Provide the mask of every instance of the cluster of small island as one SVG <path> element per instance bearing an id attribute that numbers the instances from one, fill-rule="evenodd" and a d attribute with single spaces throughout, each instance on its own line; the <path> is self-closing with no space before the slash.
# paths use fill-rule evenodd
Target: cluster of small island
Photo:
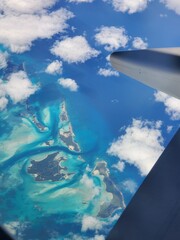
<path id="1" fill-rule="evenodd" d="M 27 173 L 34 177 L 35 181 L 40 182 L 49 181 L 53 182 L 65 180 L 70 178 L 70 175 L 76 174 L 69 172 L 67 167 L 62 167 L 62 162 L 66 162 L 68 158 L 68 154 L 59 151 L 55 151 L 46 155 L 42 160 L 38 160 L 31 159 L 29 167 L 27 169 Z M 107 162 L 97 158 L 94 169 L 91 172 L 92 179 L 97 176 L 104 183 L 106 192 L 111 193 L 112 197 L 109 202 L 105 201 L 101 206 L 97 216 L 101 218 L 106 218 L 112 215 L 113 212 L 118 209 L 124 209 L 125 205 L 124 198 L 122 193 L 117 187 L 113 181 L 111 177 L 110 172 L 107 166 Z M 67 112 L 65 100 L 60 105 L 59 122 L 60 120 L 59 129 L 59 142 L 61 146 L 66 146 L 70 151 L 78 153 L 75 158 L 84 160 L 81 155 L 81 150 L 79 144 L 75 140 L 75 135 Z M 43 129 L 39 122 L 37 118 L 33 114 L 33 123 L 42 131 Z M 44 143 L 48 146 L 50 146 L 50 141 Z M 53 140 L 51 140 L 51 141 L 53 145 Z"/>

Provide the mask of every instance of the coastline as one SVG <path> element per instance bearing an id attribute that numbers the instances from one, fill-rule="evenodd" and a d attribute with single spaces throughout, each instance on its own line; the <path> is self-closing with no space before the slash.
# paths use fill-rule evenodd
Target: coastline
<path id="1" fill-rule="evenodd" d="M 62 126 L 59 131 L 59 135 L 61 140 L 68 148 L 68 149 L 72 151 L 79 152 L 81 151 L 79 144 L 75 141 L 75 134 L 74 134 L 71 122 L 70 122 L 66 107 L 66 104 L 64 100 L 61 104 L 61 112 L 59 118 L 61 122 Z"/>
<path id="2" fill-rule="evenodd" d="M 99 217 L 105 218 L 112 215 L 115 210 L 118 209 L 125 209 L 126 205 L 125 204 L 124 197 L 121 191 L 120 191 L 112 180 L 110 174 L 110 172 L 107 166 L 107 162 L 103 160 L 97 162 L 92 172 L 94 175 L 98 176 L 103 177 L 103 182 L 105 183 L 107 192 L 112 193 L 113 197 L 110 203 L 109 204 L 105 203 L 102 205 L 100 210 L 98 214 Z"/>

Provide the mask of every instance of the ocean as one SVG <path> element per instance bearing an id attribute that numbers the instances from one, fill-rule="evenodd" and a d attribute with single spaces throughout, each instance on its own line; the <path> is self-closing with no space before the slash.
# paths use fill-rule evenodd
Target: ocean
<path id="1" fill-rule="evenodd" d="M 64 75 L 77 80 L 80 91 L 73 93 L 61 87 L 57 82 L 58 76 L 49 76 L 43 72 L 47 64 L 44 60 L 50 58 L 49 54 L 45 53 L 37 55 L 36 48 L 30 53 L 23 55 L 11 55 L 9 69 L 2 73 L 2 77 L 7 76 L 12 71 L 25 70 L 33 83 L 39 85 L 39 90 L 26 101 L 15 105 L 11 101 L 8 110 L 1 113 L 1 134 L 0 167 L 1 171 L 0 180 L 0 197 L 1 201 L 0 210 L 0 223 L 17 239 L 37 240 L 56 239 L 70 239 L 74 236 L 80 236 L 80 239 L 93 239 L 96 234 L 106 236 L 117 220 L 123 210 L 121 195 L 126 206 L 134 194 L 123 187 L 124 180 L 134 180 L 139 187 L 143 180 L 135 166 L 127 165 L 123 173 L 112 167 L 117 163 L 118 159 L 107 154 L 107 150 L 112 142 L 120 136 L 120 129 L 137 115 L 137 103 L 141 103 L 140 110 L 145 105 L 139 100 L 134 101 L 135 96 L 130 94 L 131 101 L 121 100 L 126 98 L 128 93 L 124 91 L 125 81 L 103 79 L 94 74 L 96 62 L 89 62 L 89 64 L 82 64 L 81 69 L 76 65 L 69 66 L 64 63 Z M 80 147 L 80 152 L 76 152 L 69 148 L 60 138 L 60 130 L 65 134 L 71 125 L 73 131 L 72 138 Z M 62 123 L 60 117 L 62 110 L 61 105 L 64 100 L 68 117 L 68 121 Z M 84 230 L 86 221 L 92 221 L 98 226 L 95 230 L 90 227 Z M 105 161 L 108 165 L 104 168 L 96 170 L 97 164 Z M 108 190 L 104 179 L 110 179 L 112 183 Z M 129 90 L 131 94 L 134 87 L 129 85 Z M 52 157 L 54 153 L 58 153 L 58 158 Z M 92 76 L 87 74 L 92 67 Z M 57 161 L 59 161 L 59 169 L 57 173 Z M 115 185 L 120 193 L 115 193 Z M 132 104 L 131 110 L 127 107 Z M 53 181 L 56 176 L 59 180 Z"/>

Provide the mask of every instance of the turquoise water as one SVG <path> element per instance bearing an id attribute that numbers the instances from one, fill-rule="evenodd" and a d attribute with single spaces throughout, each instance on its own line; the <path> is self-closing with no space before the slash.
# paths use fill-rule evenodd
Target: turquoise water
<path id="1" fill-rule="evenodd" d="M 93 176 L 92 171 L 87 168 L 89 155 L 92 151 L 93 155 L 97 151 L 94 147 L 85 151 L 78 152 L 74 152 L 70 150 L 60 142 L 58 135 L 60 124 L 59 125 L 60 104 L 52 105 L 45 109 L 39 108 L 37 116 L 40 117 L 41 124 L 46 124 L 47 131 L 41 132 L 30 119 L 32 117 L 25 113 L 25 118 L 17 116 L 15 127 L 9 118 L 9 124 L 12 125 L 12 130 L 9 136 L 6 140 L 2 139 L 4 146 L 4 151 L 5 156 L 0 166 L 1 172 L 1 204 L 0 208 L 1 212 L 1 222 L 8 229 L 18 237 L 17 230 L 13 232 L 12 227 L 17 228 L 23 225 L 27 223 L 24 233 L 27 240 L 31 238 L 27 232 L 30 228 L 32 232 L 36 227 L 32 225 L 35 220 L 43 221 L 44 217 L 58 224 L 55 216 L 57 213 L 59 217 L 65 214 L 66 216 L 59 224 L 60 227 L 64 224 L 70 225 L 75 223 L 80 226 L 83 214 L 97 216 L 103 202 L 111 203 L 112 194 L 107 192 L 103 179 L 99 176 Z M 40 182 L 36 181 L 32 175 L 28 174 L 27 170 L 31 160 L 42 161 L 50 153 L 58 152 L 68 159 L 60 164 L 62 167 L 66 167 L 66 171 L 71 174 L 69 178 L 54 182 L 50 181 L 44 181 Z M 44 146 L 44 143 L 51 140 L 53 146 Z M 90 165 L 95 167 L 94 157 Z M 19 111 L 23 114 L 25 110 L 23 108 Z M 48 116 L 44 122 L 42 116 Z M 82 181 L 83 176 L 86 176 L 86 181 Z M 86 131 L 86 137 L 90 137 Z M 18 218 L 18 227 L 16 225 Z M 108 219 L 102 219 L 103 222 Z M 9 151 L 5 152 L 7 148 Z M 61 229 L 59 233 L 61 236 Z M 78 226 L 76 231 L 78 232 Z M 53 231 L 53 228 L 49 230 Z"/>
<path id="2" fill-rule="evenodd" d="M 179 126 L 179 122 L 172 121 L 165 112 L 163 103 L 154 103 L 154 90 L 147 87 L 121 74 L 117 77 L 106 77 L 98 75 L 98 69 L 103 68 L 110 68 L 107 57 L 110 53 L 104 49 L 105 45 L 96 44 L 94 36 L 102 26 L 124 27 L 129 38 L 127 46 L 118 50 L 125 50 L 132 49 L 132 44 L 134 37 L 141 37 L 151 47 L 179 46 L 179 32 L 174 30 L 174 26 L 177 25 L 178 15 L 165 9 L 160 1 L 151 1 L 147 9 L 137 14 L 128 14 L 114 11 L 112 4 L 108 4 L 103 1 L 94 1 L 90 4 L 76 4 L 69 1 L 56 1 L 56 5 L 51 9 L 47 9 L 49 13 L 62 7 L 66 8 L 74 13 L 74 18 L 68 21 L 69 27 L 63 32 L 56 34 L 48 39 L 37 39 L 33 41 L 30 51 L 20 54 L 11 52 L 4 46 L 0 45 L 0 50 L 9 52 L 8 67 L 0 71 L 0 79 L 7 82 L 9 74 L 22 70 L 26 72 L 31 82 L 39 85 L 39 90 L 25 101 L 14 105 L 10 98 L 7 108 L 0 113 L 0 225 L 4 226 L 17 240 L 97 240 L 99 235 L 101 240 L 106 237 L 133 196 L 135 191 L 128 191 L 124 185 L 125 181 L 129 180 L 139 187 L 144 179 L 136 167 L 127 163 L 123 172 L 119 171 L 112 166 L 120 159 L 107 154 L 107 150 L 112 142 L 122 135 L 127 127 L 132 124 L 132 118 L 153 121 L 162 120 L 163 124 L 161 128 L 165 148 Z M 56 76 L 46 74 L 45 70 L 48 64 L 55 60 L 60 60 L 49 52 L 56 41 L 72 36 L 83 35 L 87 40 L 90 46 L 101 52 L 96 58 L 89 59 L 84 63 L 68 63 L 63 60 L 63 73 Z M 58 84 L 59 77 L 75 79 L 79 87 L 78 92 L 71 92 Z M 79 146 L 80 151 L 74 151 L 73 147 L 64 142 L 61 133 L 66 134 L 72 126 L 71 140 Z M 68 121 L 62 122 L 61 118 L 63 101 L 65 103 L 68 117 Z M 167 126 L 173 126 L 172 132 L 167 133 Z M 161 13 L 169 18 L 160 17 Z M 98 163 L 103 167 L 98 170 Z"/>
<path id="3" fill-rule="evenodd" d="M 42 109 L 36 102 L 34 113 L 27 113 L 24 106 L 20 107 L 17 112 L 13 110 L 11 114 L 9 112 L 8 123 L 11 127 L 11 131 L 5 133 L 6 139 L 2 134 L 1 145 L 1 151 L 2 157 L 0 166 L 1 172 L 1 204 L 0 208 L 1 212 L 1 223 L 19 239 L 17 228 L 24 229 L 23 233 L 27 240 L 32 238 L 29 234 L 29 229 L 34 232 L 34 228 L 39 228 L 38 221 L 43 221 L 44 217 L 58 225 L 55 215 L 61 216 L 65 213 L 66 217 L 58 224 L 62 227 L 65 224 L 70 225 L 76 223 L 80 228 L 83 214 L 85 214 L 96 217 L 101 207 L 102 202 L 110 203 L 112 198 L 112 194 L 107 192 L 102 178 L 97 176 L 93 176 L 92 171 L 87 169 L 88 162 L 91 167 L 95 166 L 95 162 L 96 155 L 93 154 L 97 151 L 96 144 L 98 139 L 91 138 L 91 132 L 84 132 L 84 137 L 86 134 L 88 149 L 84 148 L 80 153 L 69 150 L 60 140 L 58 134 L 61 127 L 59 118 L 60 110 L 60 101 L 55 103 L 51 102 L 51 105 Z M 45 181 L 39 182 L 35 180 L 34 176 L 28 174 L 27 170 L 31 163 L 32 159 L 36 161 L 41 161 L 54 152 L 58 152 L 68 159 L 60 164 L 62 167 L 66 167 L 66 172 L 72 175 L 67 179 L 63 179 L 59 181 Z M 36 114 L 37 120 L 47 128 L 44 132 L 40 131 L 31 119 L 31 114 Z M 46 141 L 51 141 L 51 146 L 45 146 Z M 16 120 L 16 126 L 12 120 L 11 115 L 12 114 Z M 86 174 L 86 179 L 83 183 L 82 177 Z M 89 163 L 90 155 L 95 155 Z M 32 225 L 34 221 L 37 221 L 37 226 Z M 67 227 L 67 235 L 69 232 L 69 227 Z M 21 227 L 27 224 L 26 228 Z M 60 228 L 59 235 L 62 235 Z M 54 231 L 53 227 L 49 231 Z M 106 218 L 101 221 L 107 221 Z M 79 231 L 77 226 L 76 232 Z M 45 237 L 40 238 L 45 240 Z M 45 121 L 43 118 L 45 115 Z"/>
<path id="4" fill-rule="evenodd" d="M 61 88 L 58 84 L 55 77 L 50 77 L 38 70 L 42 68 L 43 64 L 40 61 L 33 64 L 32 57 L 21 55 L 18 58 L 16 54 L 11 60 L 11 67 L 18 69 L 22 69 L 22 62 L 26 61 L 26 69 L 28 70 L 31 81 L 40 83 L 40 89 L 32 96 L 28 100 L 16 105 L 10 103 L 8 110 L 1 113 L 0 127 L 0 190 L 0 223 L 17 239 L 44 239 L 71 239 L 73 234 L 85 239 L 93 239 L 95 235 L 101 235 L 106 236 L 117 220 L 124 209 L 123 204 L 127 204 L 133 195 L 123 190 L 121 182 L 129 177 L 129 174 L 140 183 L 142 179 L 138 174 L 137 170 L 131 166 L 127 167 L 125 172 L 121 174 L 111 167 L 118 159 L 108 156 L 107 151 L 110 144 L 116 136 L 113 132 L 112 126 L 117 120 L 113 122 L 109 122 L 91 99 L 91 91 L 89 94 L 83 90 L 73 94 Z M 120 192 L 118 197 L 121 199 L 121 193 L 125 202 L 113 202 L 113 188 L 107 191 L 108 187 L 104 181 L 105 176 L 94 170 L 98 162 L 105 161 L 109 172 L 109 177 Z M 72 129 L 73 141 L 79 145 L 80 152 L 73 151 L 60 137 L 60 131 L 67 131 L 71 125 Z M 102 226 L 97 229 L 90 229 L 83 232 L 83 220 L 92 217 L 91 221 L 95 221 Z M 50 159 L 50 163 L 44 163 L 43 167 L 36 168 L 32 161 L 41 162 L 56 153 L 58 157 Z M 63 102 L 65 103 L 68 119 L 64 124 L 61 120 L 62 108 Z M 54 174 L 61 174 L 58 180 L 53 180 Z M 31 173 L 29 169 L 35 169 L 36 173 Z M 107 112 L 110 112 L 111 106 L 107 106 Z M 43 179 L 44 173 L 50 177 Z M 8 74 L 8 69 L 1 75 Z M 58 165 L 51 165 L 56 164 L 62 158 Z M 37 180 L 39 176 L 42 180 Z"/>

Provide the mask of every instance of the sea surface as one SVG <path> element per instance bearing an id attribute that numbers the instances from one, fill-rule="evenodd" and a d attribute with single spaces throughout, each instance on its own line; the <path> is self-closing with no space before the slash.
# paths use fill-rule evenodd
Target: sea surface
<path id="1" fill-rule="evenodd" d="M 106 236 L 124 210 L 134 193 L 129 192 L 123 186 L 123 182 L 127 180 L 135 181 L 139 187 L 143 180 L 136 167 L 127 165 L 123 173 L 112 167 L 118 159 L 107 154 L 107 150 L 110 145 L 120 134 L 120 128 L 131 122 L 132 118 L 137 116 L 137 104 L 144 104 L 138 100 L 134 103 L 132 94 L 131 108 L 126 108 L 130 103 L 122 100 L 125 96 L 122 82 L 116 81 L 112 82 L 97 80 L 95 75 L 87 76 L 86 72 L 90 65 L 84 64 L 79 70 L 76 65 L 64 67 L 65 74 L 70 73 L 70 77 L 75 78 L 80 86 L 80 91 L 74 94 L 59 86 L 56 76 L 45 75 L 44 70 L 48 63 L 43 61 L 51 56 L 46 53 L 39 55 L 35 46 L 30 54 L 11 55 L 7 70 L 1 70 L 1 78 L 6 78 L 10 73 L 22 70 L 27 72 L 30 79 L 34 84 L 39 84 L 39 90 L 27 100 L 19 104 L 10 103 L 7 110 L 0 113 L 0 222 L 16 239 L 37 240 L 53 239 L 57 240 L 70 239 L 74 236 L 81 237 L 78 239 L 95 239 L 95 235 Z M 66 134 L 69 130 L 72 141 L 79 146 L 79 151 L 75 151 L 61 138 L 60 133 Z M 97 229 L 92 228 L 84 229 L 86 221 L 95 222 Z M 65 104 L 66 120 L 62 122 L 61 115 L 63 111 L 62 104 Z M 133 86 L 131 85 L 129 89 L 130 93 Z M 96 63 L 90 67 L 95 67 Z"/>

